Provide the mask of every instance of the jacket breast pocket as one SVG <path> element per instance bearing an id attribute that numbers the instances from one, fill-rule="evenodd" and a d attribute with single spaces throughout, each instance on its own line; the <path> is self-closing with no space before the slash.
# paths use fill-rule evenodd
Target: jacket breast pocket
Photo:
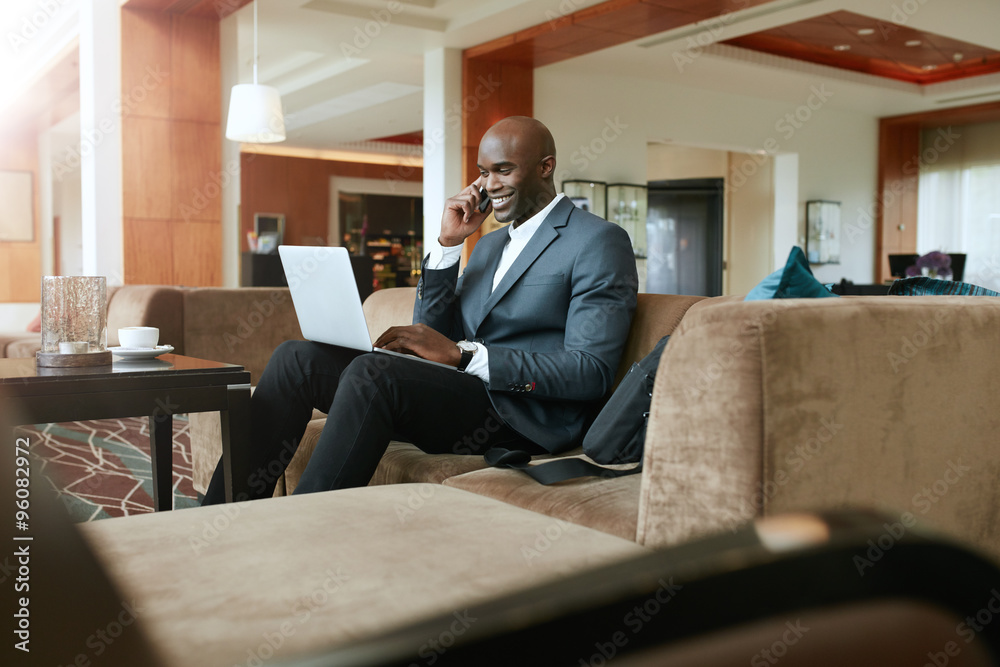
<path id="1" fill-rule="evenodd" d="M 565 276 L 562 272 L 557 274 L 543 274 L 526 276 L 523 282 L 523 286 L 546 285 L 557 285 L 562 284 L 565 280 Z"/>

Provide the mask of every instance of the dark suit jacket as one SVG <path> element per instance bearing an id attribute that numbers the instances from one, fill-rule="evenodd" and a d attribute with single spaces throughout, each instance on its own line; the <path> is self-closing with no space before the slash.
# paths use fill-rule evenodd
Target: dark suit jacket
<path id="1" fill-rule="evenodd" d="M 457 265 L 442 270 L 422 270 L 414 311 L 414 323 L 423 322 L 455 341 L 463 339 L 484 343 L 488 350 L 490 380 L 488 390 L 496 411 L 512 429 L 553 453 L 577 446 L 596 408 L 611 389 L 636 304 L 637 281 L 636 266 L 628 235 L 622 228 L 576 207 L 565 197 L 551 211 L 493 292 L 491 284 L 509 235 L 505 227 L 479 239 L 460 278 Z"/>

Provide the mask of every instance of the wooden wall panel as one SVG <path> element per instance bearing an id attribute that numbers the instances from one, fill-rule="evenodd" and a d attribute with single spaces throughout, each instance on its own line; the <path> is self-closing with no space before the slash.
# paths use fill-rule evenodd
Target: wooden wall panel
<path id="1" fill-rule="evenodd" d="M 173 283 L 184 285 L 221 285 L 221 265 L 218 260 L 221 256 L 222 235 L 220 222 L 194 222 L 172 221 L 171 228 L 172 236 L 171 240 L 173 252 Z"/>
<path id="2" fill-rule="evenodd" d="M 289 225 L 286 243 L 300 245 L 314 243 L 320 238 L 324 244 L 329 244 L 328 233 L 330 175 L 327 169 L 306 160 L 292 160 L 288 162 L 287 177 L 287 219 L 293 223 Z M 333 239 L 335 245 L 338 241 Z"/>
<path id="3" fill-rule="evenodd" d="M 173 120 L 171 124 L 170 144 L 171 218 L 186 220 L 217 221 L 221 221 L 221 192 L 220 183 L 222 130 L 219 123 L 208 123 Z M 209 151 L 207 147 L 220 147 L 215 151 Z"/>
<path id="4" fill-rule="evenodd" d="M 171 17 L 157 13 L 123 9 L 121 13 L 122 47 L 122 90 L 123 114 L 154 118 L 169 118 L 171 90 L 176 78 L 171 67 Z"/>
<path id="5" fill-rule="evenodd" d="M 219 54 L 219 25 L 217 21 L 186 16 L 174 15 L 172 19 L 171 44 L 171 117 L 175 119 L 196 120 L 218 124 L 220 120 L 221 98 L 221 80 Z"/>
<path id="6" fill-rule="evenodd" d="M 11 294 L 19 296 L 17 300 L 30 301 L 40 300 L 41 266 L 41 248 L 38 240 L 37 213 L 36 214 L 36 228 L 35 243 L 14 243 L 10 244 L 9 262 Z"/>
<path id="7" fill-rule="evenodd" d="M 470 183 L 478 176 L 478 147 L 483 134 L 496 122 L 506 117 L 514 115 L 533 116 L 533 66 L 492 60 L 485 56 L 475 58 L 463 57 L 463 99 L 467 112 L 463 114 L 463 182 Z M 467 239 L 463 253 L 466 259 L 483 231 L 478 230 Z"/>
<path id="8" fill-rule="evenodd" d="M 12 297 L 10 250 L 12 243 L 8 243 L 0 242 L 0 302 L 9 302 L 20 301 Z"/>
<path id="9" fill-rule="evenodd" d="M 165 220 L 149 220 L 125 218 L 123 229 L 124 267 L 124 284 L 173 284 L 173 252 L 171 238 L 171 224 Z"/>
<path id="10" fill-rule="evenodd" d="M 422 182 L 423 172 L 421 168 L 412 168 L 401 172 L 392 166 L 263 154 L 241 153 L 241 249 L 247 250 L 245 238 L 247 232 L 253 230 L 253 213 L 283 213 L 286 217 L 286 244 L 308 244 L 320 238 L 329 243 L 337 243 L 337 239 L 328 239 L 329 195 L 329 180 L 331 176 L 373 179 L 385 179 L 387 171 L 396 179 L 412 182 Z"/>
<path id="11" fill-rule="evenodd" d="M 122 11 L 123 97 L 146 93 L 146 102 L 136 104 L 123 118 L 123 258 L 126 283 L 181 284 L 194 286 L 221 285 L 221 192 L 218 180 L 221 169 L 221 89 L 219 65 L 219 27 L 217 21 L 171 13 L 125 7 Z"/>
<path id="12" fill-rule="evenodd" d="M 170 120 L 134 116 L 124 120 L 122 125 L 123 175 L 123 218 L 165 219 L 169 217 L 171 202 L 171 161 Z"/>
<path id="13" fill-rule="evenodd" d="M 25 171 L 32 173 L 33 241 L 11 242 L 0 242 L 0 301 L 26 303 L 40 301 L 41 265 L 40 217 L 39 174 L 38 170 L 37 133 L 33 127 L 14 130 L 5 135 L 0 135 L 0 170 Z"/>

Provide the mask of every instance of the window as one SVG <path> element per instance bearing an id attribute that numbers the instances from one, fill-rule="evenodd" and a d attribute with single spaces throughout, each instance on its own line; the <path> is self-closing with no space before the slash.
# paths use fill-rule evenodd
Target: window
<path id="1" fill-rule="evenodd" d="M 921 254 L 936 250 L 967 255 L 963 281 L 1000 291 L 1000 123 L 984 123 L 951 128 L 938 128 L 923 130 L 921 140 L 917 242 L 917 250 Z"/>

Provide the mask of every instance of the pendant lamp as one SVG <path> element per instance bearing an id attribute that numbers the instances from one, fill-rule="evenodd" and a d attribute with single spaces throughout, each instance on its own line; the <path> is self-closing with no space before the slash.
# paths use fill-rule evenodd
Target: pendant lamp
<path id="1" fill-rule="evenodd" d="M 284 120 L 280 96 L 277 88 L 258 84 L 258 71 L 257 0 L 254 0 L 253 63 L 253 84 L 237 84 L 232 88 L 226 133 L 227 139 L 247 143 L 272 143 L 284 141 L 286 137 Z"/>

